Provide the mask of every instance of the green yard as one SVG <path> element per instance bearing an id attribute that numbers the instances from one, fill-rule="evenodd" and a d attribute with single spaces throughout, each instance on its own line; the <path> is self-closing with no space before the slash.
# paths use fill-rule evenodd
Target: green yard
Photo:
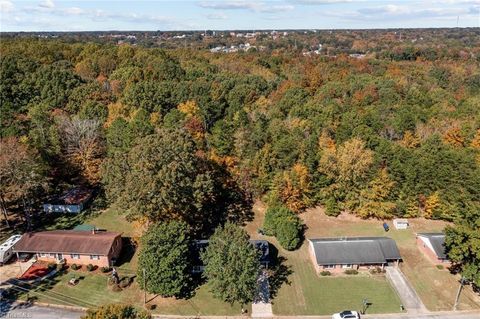
<path id="1" fill-rule="evenodd" d="M 458 277 L 451 274 L 446 269 L 440 270 L 422 254 L 415 244 L 415 233 L 422 232 L 439 232 L 445 227 L 446 223 L 441 221 L 418 219 L 410 219 L 410 229 L 404 230 L 395 230 L 389 221 L 391 227 L 388 233 L 383 230 L 381 221 L 375 220 L 362 220 L 347 214 L 343 214 L 336 218 L 326 216 L 320 208 L 308 210 L 300 215 L 308 228 L 305 234 L 306 238 L 348 236 L 387 236 L 393 238 L 396 242 L 404 261 L 401 265 L 402 270 L 428 309 L 433 311 L 448 310 L 452 308 L 458 286 Z M 290 252 L 280 249 L 279 254 L 288 260 L 284 263 L 290 266 L 293 273 L 289 276 L 290 285 L 284 284 L 279 291 L 274 301 L 273 309 L 275 314 L 326 314 L 346 308 L 360 309 L 362 300 L 365 296 L 373 303 L 368 312 L 398 312 L 400 303 L 394 291 L 386 281 L 378 278 L 358 277 L 330 278 L 320 277 L 315 274 L 312 263 L 308 255 L 307 247 L 304 241 L 303 246 L 296 251 Z M 465 310 L 480 309 L 480 297 L 474 293 L 470 287 L 466 287 L 462 293 L 458 309 Z M 257 234 L 256 230 L 262 226 L 265 206 L 257 202 L 255 209 L 255 220 L 245 227 L 251 236 L 257 238 L 262 237 Z M 266 237 L 269 241 L 276 243 L 274 238 Z"/>

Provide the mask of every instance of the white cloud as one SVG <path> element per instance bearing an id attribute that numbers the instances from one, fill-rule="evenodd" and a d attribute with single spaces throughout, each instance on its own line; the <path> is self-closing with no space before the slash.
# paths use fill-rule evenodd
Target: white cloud
<path id="1" fill-rule="evenodd" d="M 364 1 L 365 0 L 291 0 L 291 2 L 292 2 L 304 5 L 326 5 L 343 3 L 360 2 Z"/>
<path id="2" fill-rule="evenodd" d="M 284 4 L 272 5 L 266 2 L 247 1 L 237 0 L 231 0 L 226 1 L 206 1 L 198 2 L 197 5 L 203 8 L 217 10 L 246 10 L 254 12 L 270 13 L 274 13 L 290 11 L 294 9 L 294 5 Z"/>
<path id="3" fill-rule="evenodd" d="M 12 2 L 8 0 L 0 0 L 0 12 L 5 13 L 6 13 L 10 12 L 14 10 L 14 6 Z"/>
<path id="4" fill-rule="evenodd" d="M 53 0 L 46 0 L 42 2 L 39 5 L 40 7 L 45 8 L 51 9 L 55 7 L 55 2 L 54 4 Z"/>
<path id="5" fill-rule="evenodd" d="M 217 12 L 219 13 L 213 13 L 206 15 L 207 19 L 214 20 L 224 20 L 228 19 L 227 15 L 226 14 L 222 12 Z"/>
<path id="6" fill-rule="evenodd" d="M 78 7 L 70 7 L 68 8 L 62 9 L 63 12 L 68 15 L 80 15 L 85 14 L 85 10 L 82 9 Z"/>

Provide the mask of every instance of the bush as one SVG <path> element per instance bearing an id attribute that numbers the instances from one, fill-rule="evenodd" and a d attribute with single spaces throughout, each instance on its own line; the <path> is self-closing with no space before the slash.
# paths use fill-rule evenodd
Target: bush
<path id="1" fill-rule="evenodd" d="M 121 288 L 125 288 L 129 287 L 132 282 L 132 278 L 130 277 L 126 277 L 124 278 L 120 281 L 119 285 Z"/>
<path id="2" fill-rule="evenodd" d="M 329 216 L 333 216 L 335 217 L 339 215 L 340 213 L 341 212 L 336 199 L 333 197 L 329 197 L 325 202 L 325 214 Z"/>
<path id="3" fill-rule="evenodd" d="M 354 269 L 346 269 L 344 273 L 348 275 L 357 275 L 358 273 L 358 271 Z"/>
<path id="4" fill-rule="evenodd" d="M 76 264 L 72 264 L 71 267 L 71 269 L 76 271 L 77 270 L 81 268 L 82 267 Z"/>
<path id="5" fill-rule="evenodd" d="M 444 266 L 442 265 L 436 265 L 436 268 L 440 270 L 443 270 L 444 268 Z"/>
<path id="6" fill-rule="evenodd" d="M 329 271 L 321 271 L 320 274 L 322 276 L 330 276 L 331 274 L 331 272 Z"/>
<path id="7" fill-rule="evenodd" d="M 113 285 L 112 287 L 112 291 L 117 292 L 121 292 L 123 289 L 118 285 Z"/>
<path id="8" fill-rule="evenodd" d="M 64 264 L 57 264 L 56 266 L 56 270 L 59 272 L 63 270 L 64 266 Z"/>
<path id="9" fill-rule="evenodd" d="M 101 267 L 100 269 L 102 273 L 106 273 L 110 272 L 111 268 L 109 267 Z"/>
<path id="10" fill-rule="evenodd" d="M 50 270 L 51 272 L 51 270 L 56 269 L 57 265 L 56 263 L 49 263 L 47 267 L 49 271 Z"/>
<path id="11" fill-rule="evenodd" d="M 95 266 L 91 264 L 88 264 L 86 267 L 87 271 L 93 271 L 95 268 Z"/>
<path id="12" fill-rule="evenodd" d="M 276 236 L 281 246 L 288 250 L 294 250 L 300 245 L 303 226 L 297 215 L 287 208 L 281 206 L 279 207 L 272 207 L 267 210 L 263 227 L 266 235 L 272 236 Z"/>

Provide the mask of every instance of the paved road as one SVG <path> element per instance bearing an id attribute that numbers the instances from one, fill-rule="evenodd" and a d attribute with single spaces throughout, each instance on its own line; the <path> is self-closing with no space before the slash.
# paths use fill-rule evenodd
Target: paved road
<path id="1" fill-rule="evenodd" d="M 0 302 L 0 318 L 11 319 L 78 319 L 84 314 L 81 312 L 52 308 L 43 307 L 35 306 L 25 305 L 14 303 Z"/>
<path id="2" fill-rule="evenodd" d="M 397 267 L 386 267 L 386 274 L 387 278 L 391 283 L 397 292 L 401 300 L 403 305 L 409 314 L 420 314 L 428 312 L 426 308 L 399 268 Z"/>

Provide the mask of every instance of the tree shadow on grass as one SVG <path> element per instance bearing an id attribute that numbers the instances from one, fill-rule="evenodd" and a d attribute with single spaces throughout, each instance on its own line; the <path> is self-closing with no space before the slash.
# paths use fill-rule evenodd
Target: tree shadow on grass
<path id="1" fill-rule="evenodd" d="M 137 246 L 133 240 L 129 237 L 122 237 L 122 249 L 120 255 L 118 259 L 115 263 L 115 266 L 119 267 L 127 263 L 130 263 L 136 251 L 137 247 Z"/>
<path id="2" fill-rule="evenodd" d="M 292 266 L 286 264 L 287 258 L 278 255 L 278 250 L 275 246 L 270 244 L 269 253 L 271 257 L 272 262 L 269 266 L 268 273 L 269 277 L 270 295 L 270 300 L 276 297 L 280 288 L 285 284 L 290 285 L 289 276 L 293 274 Z"/>

